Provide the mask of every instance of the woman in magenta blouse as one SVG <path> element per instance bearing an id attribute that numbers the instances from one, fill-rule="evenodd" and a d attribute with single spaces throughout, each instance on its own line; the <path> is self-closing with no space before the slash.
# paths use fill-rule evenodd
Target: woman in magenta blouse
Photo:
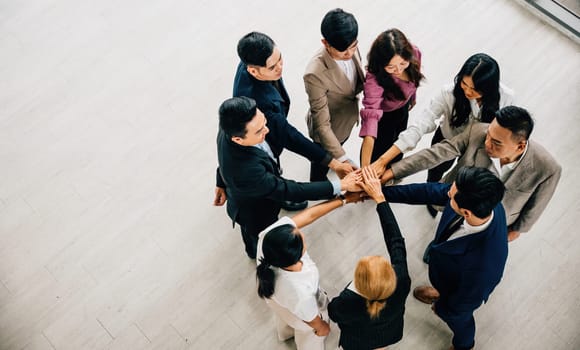
<path id="1" fill-rule="evenodd" d="M 359 135 L 363 140 L 361 151 L 361 166 L 366 166 L 378 159 L 384 152 L 392 146 L 400 132 L 407 128 L 408 113 L 415 103 L 415 94 L 420 82 L 424 77 L 420 70 L 420 64 L 421 54 L 417 47 L 412 46 L 403 33 L 397 29 L 389 29 L 378 36 L 373 43 L 367 58 L 368 62 L 366 80 L 364 86 L 363 108 L 361 112 L 361 129 Z M 392 161 L 395 162 L 402 158 L 401 154 Z"/>

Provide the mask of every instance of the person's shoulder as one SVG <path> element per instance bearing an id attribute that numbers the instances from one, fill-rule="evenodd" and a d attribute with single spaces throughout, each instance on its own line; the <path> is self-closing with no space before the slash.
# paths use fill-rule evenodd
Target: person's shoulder
<path id="1" fill-rule="evenodd" d="M 534 162 L 538 164 L 537 168 L 543 170 L 552 169 L 556 170 L 561 171 L 561 166 L 547 149 L 537 142 L 530 139 L 528 142 L 528 149 L 527 153 L 532 157 Z"/>
<path id="2" fill-rule="evenodd" d="M 314 55 L 310 59 L 307 64 L 304 75 L 305 76 L 312 74 L 316 75 L 322 71 L 327 69 L 327 66 L 325 62 L 325 54 L 326 50 L 323 46 L 322 48 L 318 49 Z"/>

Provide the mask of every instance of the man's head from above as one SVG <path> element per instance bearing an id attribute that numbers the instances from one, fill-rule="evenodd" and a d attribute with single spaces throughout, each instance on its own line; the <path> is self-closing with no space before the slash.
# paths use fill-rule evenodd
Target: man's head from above
<path id="1" fill-rule="evenodd" d="M 275 81 L 281 79 L 283 68 L 283 62 L 281 53 L 271 38 L 265 34 L 258 32 L 250 32 L 240 39 L 238 43 L 237 50 L 239 56 L 241 60 L 247 66 L 247 70 L 255 79 L 263 81 Z"/>
<path id="2" fill-rule="evenodd" d="M 219 125 L 223 132 L 234 142 L 243 146 L 253 146 L 263 142 L 269 130 L 266 125 L 266 119 L 264 115 L 256 106 L 255 100 L 247 97 L 234 97 L 226 100 L 222 103 L 219 109 Z"/>
<path id="3" fill-rule="evenodd" d="M 455 181 L 448 192 L 452 209 L 458 214 L 464 217 L 466 220 L 473 216 L 480 219 L 484 219 L 490 215 L 493 209 L 503 199 L 505 188 L 500 179 L 487 169 L 474 167 L 462 167 L 459 170 Z"/>
<path id="4" fill-rule="evenodd" d="M 507 106 L 500 109 L 495 113 L 495 117 L 489 126 L 485 142 L 485 148 L 487 153 L 491 158 L 508 159 L 510 162 L 516 160 L 524 151 L 534 126 L 534 122 L 530 115 L 525 109 L 514 106 Z"/>
<path id="5" fill-rule="evenodd" d="M 358 24 L 354 16 L 350 13 L 346 12 L 339 8 L 329 11 L 325 16 L 321 24 L 321 33 L 323 37 L 322 42 L 331 57 L 336 60 L 350 60 L 356 51 L 358 46 L 358 42 L 357 38 L 358 34 Z"/>

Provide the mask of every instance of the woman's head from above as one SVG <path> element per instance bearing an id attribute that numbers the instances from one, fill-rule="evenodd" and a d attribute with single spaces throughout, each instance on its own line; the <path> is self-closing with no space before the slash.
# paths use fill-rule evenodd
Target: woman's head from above
<path id="1" fill-rule="evenodd" d="M 298 229 L 291 225 L 285 224 L 274 228 L 266 233 L 262 242 L 262 249 L 263 255 L 257 268 L 256 274 L 258 282 L 258 295 L 262 298 L 269 298 L 274 294 L 276 281 L 276 277 L 275 273 L 270 267 L 286 268 L 295 265 L 300 261 L 306 250 L 306 246 L 304 242 L 304 236 Z"/>
<path id="2" fill-rule="evenodd" d="M 295 264 L 300 261 L 306 250 L 306 246 L 304 242 L 304 236 L 298 229 L 289 224 L 285 224 L 274 228 L 265 234 L 262 245 L 262 250 L 265 262 L 269 265 L 281 268 L 284 268 Z"/>
<path id="3" fill-rule="evenodd" d="M 378 36 L 373 43 L 368 55 L 369 69 L 370 73 L 377 74 L 381 69 L 393 76 L 400 77 L 403 73 L 410 65 L 413 59 L 413 47 L 402 32 L 397 29 L 389 29 Z"/>
<path id="4" fill-rule="evenodd" d="M 480 99 L 487 95 L 497 94 L 499 89 L 500 73 L 499 65 L 493 58 L 486 54 L 482 53 L 477 53 L 468 58 L 461 68 L 455 79 L 455 89 L 461 89 L 467 99 Z"/>
<path id="5" fill-rule="evenodd" d="M 381 256 L 367 256 L 360 259 L 355 270 L 354 283 L 356 289 L 366 300 L 367 310 L 371 318 L 377 318 L 381 310 L 385 307 L 386 299 L 393 294 L 396 288 L 397 278 L 392 266 L 386 258 Z"/>

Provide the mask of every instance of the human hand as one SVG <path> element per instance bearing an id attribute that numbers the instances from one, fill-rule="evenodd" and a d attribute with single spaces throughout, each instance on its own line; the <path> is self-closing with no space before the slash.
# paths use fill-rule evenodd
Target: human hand
<path id="1" fill-rule="evenodd" d="M 508 242 L 514 241 L 515 240 L 520 237 L 520 233 L 521 234 L 519 231 L 509 230 L 508 228 L 508 234 L 507 239 L 508 237 Z"/>
<path id="2" fill-rule="evenodd" d="M 340 180 L 341 186 L 341 190 L 345 190 L 349 192 L 358 192 L 362 191 L 362 189 L 359 185 L 360 182 L 362 182 L 362 175 L 359 169 L 355 171 L 353 171 Z"/>
<path id="3" fill-rule="evenodd" d="M 344 195 L 346 204 L 347 203 L 353 203 L 362 202 L 366 199 L 369 198 L 365 191 L 361 191 L 359 192 L 346 192 Z"/>
<path id="4" fill-rule="evenodd" d="M 378 177 L 381 177 L 384 173 L 386 169 L 386 165 L 388 162 L 389 161 L 384 161 L 381 157 L 371 164 L 370 165 Z"/>
<path id="5" fill-rule="evenodd" d="M 330 328 L 329 323 L 325 322 L 327 321 L 322 321 L 317 329 L 314 330 L 314 333 L 318 336 L 323 337 L 327 336 L 330 332 Z"/>
<path id="6" fill-rule="evenodd" d="M 214 206 L 223 206 L 225 203 L 227 199 L 227 197 L 225 189 L 220 187 L 216 187 L 215 190 L 215 197 L 213 203 Z"/>
<path id="7" fill-rule="evenodd" d="M 362 172 L 363 182 L 359 184 L 364 190 L 377 204 L 385 201 L 385 198 L 382 189 L 381 183 L 377 175 L 372 167 L 370 166 L 362 168 Z"/>
<path id="8" fill-rule="evenodd" d="M 391 169 L 387 169 L 382 175 L 380 179 L 381 184 L 385 184 L 390 181 L 394 179 L 394 175 Z"/>
<path id="9" fill-rule="evenodd" d="M 333 169 L 337 175 L 340 179 L 344 178 L 347 174 L 351 173 L 352 171 L 356 169 L 352 164 L 348 162 L 348 160 L 344 162 L 339 162 L 337 166 Z"/>

